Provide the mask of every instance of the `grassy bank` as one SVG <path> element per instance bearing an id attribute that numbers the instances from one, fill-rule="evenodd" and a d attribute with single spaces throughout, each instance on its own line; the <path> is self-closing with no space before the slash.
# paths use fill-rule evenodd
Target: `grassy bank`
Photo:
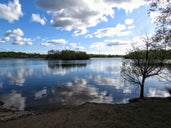
<path id="1" fill-rule="evenodd" d="M 101 104 L 87 103 L 83 105 L 74 107 L 64 108 L 51 112 L 39 115 L 30 116 L 4 122 L 0 122 L 0 127 L 5 128 L 170 128 L 171 124 L 171 99 L 169 98 L 165 99 L 157 98 L 149 99 L 149 98 L 137 102 L 126 104 L 113 105 L 109 104 Z"/>

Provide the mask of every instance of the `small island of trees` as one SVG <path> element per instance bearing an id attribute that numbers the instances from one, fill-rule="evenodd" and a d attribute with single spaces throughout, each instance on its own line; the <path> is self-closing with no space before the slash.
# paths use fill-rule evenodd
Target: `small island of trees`
<path id="1" fill-rule="evenodd" d="M 51 50 L 49 51 L 48 52 L 47 59 L 55 59 L 70 60 L 85 60 L 90 58 L 90 56 L 85 52 L 79 51 L 65 50 L 60 51 L 56 50 Z"/>

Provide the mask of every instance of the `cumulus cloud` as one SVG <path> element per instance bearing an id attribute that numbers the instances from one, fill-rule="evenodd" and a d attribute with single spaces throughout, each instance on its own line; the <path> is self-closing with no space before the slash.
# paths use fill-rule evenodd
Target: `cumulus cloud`
<path id="1" fill-rule="evenodd" d="M 111 39 L 100 41 L 102 42 L 95 42 L 93 43 L 89 46 L 92 52 L 93 51 L 95 53 L 97 53 L 97 50 L 99 53 L 108 54 L 117 54 L 122 55 L 126 53 L 128 49 L 131 49 L 132 48 L 132 44 L 136 44 L 138 43 L 134 41 L 138 41 L 138 36 L 136 39 L 132 38 L 134 39 L 124 40 Z M 123 46 L 124 44 L 124 48 Z"/>
<path id="2" fill-rule="evenodd" d="M 7 21 L 11 23 L 14 22 L 15 20 L 19 20 L 19 16 L 20 17 L 23 15 L 21 5 L 19 2 L 19 0 L 15 0 L 12 2 L 13 1 L 8 1 L 10 2 L 6 5 L 7 4 L 0 4 L 0 18 L 7 20 L 9 20 Z"/>
<path id="3" fill-rule="evenodd" d="M 0 43 L 12 42 L 12 44 L 17 45 L 32 45 L 32 40 L 29 38 L 22 37 L 24 36 L 24 32 L 19 28 L 16 29 L 12 30 L 7 30 L 6 34 L 5 32 L 5 37 L 0 39 Z"/>
<path id="4" fill-rule="evenodd" d="M 70 43 L 69 45 L 76 50 L 82 51 L 86 49 L 82 46 L 80 46 L 76 43 Z"/>
<path id="5" fill-rule="evenodd" d="M 143 0 L 103 0 L 110 3 L 111 4 L 113 4 L 113 6 L 118 8 L 121 9 L 125 10 L 126 13 L 131 13 L 133 10 L 138 8 L 146 4 L 147 3 Z"/>
<path id="6" fill-rule="evenodd" d="M 105 40 L 105 41 L 108 47 L 109 46 L 115 46 L 122 45 L 126 45 L 130 44 L 130 41 L 118 40 Z"/>
<path id="7" fill-rule="evenodd" d="M 104 48 L 106 45 L 104 42 L 94 42 L 96 43 L 92 43 L 90 46 L 90 48 L 94 48 L 99 50 L 100 49 Z"/>
<path id="8" fill-rule="evenodd" d="M 5 37 L 1 39 L 0 38 L 0 43 L 5 43 L 10 41 L 10 37 Z"/>
<path id="9" fill-rule="evenodd" d="M 125 19 L 125 23 L 126 25 L 130 25 L 134 23 L 134 19 Z"/>
<path id="10" fill-rule="evenodd" d="M 24 34 L 22 30 L 18 28 L 13 30 L 8 30 L 5 35 L 7 36 L 5 37 L 10 37 L 23 36 Z"/>
<path id="11" fill-rule="evenodd" d="M 74 30 L 74 34 L 75 36 L 82 35 L 87 33 L 87 28 L 95 26 L 99 23 L 102 22 L 107 22 L 109 17 L 114 18 L 114 9 L 115 7 L 123 9 L 127 12 L 131 12 L 135 9 L 140 7 L 140 6 L 144 5 L 144 1 L 142 0 L 133 0 L 127 1 L 123 0 L 119 1 L 109 0 L 99 0 L 97 3 L 97 0 L 90 0 L 92 1 L 86 0 L 49 0 L 51 1 L 43 0 L 37 0 L 37 5 L 43 8 L 50 14 L 52 18 L 51 21 L 51 25 L 57 28 L 59 28 L 64 29 L 69 31 Z"/>
<path id="12" fill-rule="evenodd" d="M 44 17 L 40 17 L 40 15 L 38 14 L 32 14 L 32 21 L 39 23 L 42 25 L 45 25 L 46 23 L 46 18 Z"/>
<path id="13" fill-rule="evenodd" d="M 105 49 L 107 47 L 115 46 L 126 45 L 131 44 L 131 41 L 123 40 L 118 40 L 113 39 L 109 40 L 105 40 L 102 42 L 96 42 L 91 44 L 90 47 L 91 48 L 101 49 Z"/>
<path id="14" fill-rule="evenodd" d="M 64 39 L 55 39 L 53 40 L 49 40 L 40 44 L 43 46 L 48 46 L 58 44 L 67 44 L 69 42 Z"/>
<path id="15" fill-rule="evenodd" d="M 99 38 L 108 37 L 121 36 L 125 36 L 130 34 L 132 32 L 127 30 L 126 31 L 126 26 L 122 24 L 121 25 L 120 23 L 115 26 L 117 27 L 111 27 L 100 29 L 99 29 L 95 32 L 93 34 L 89 34 L 85 36 L 89 38 L 95 37 Z"/>

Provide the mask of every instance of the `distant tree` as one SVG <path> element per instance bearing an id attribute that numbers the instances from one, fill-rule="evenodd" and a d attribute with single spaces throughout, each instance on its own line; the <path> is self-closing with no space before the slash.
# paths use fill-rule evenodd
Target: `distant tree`
<path id="1" fill-rule="evenodd" d="M 55 59 L 70 60 L 74 60 L 79 59 L 77 60 L 83 59 L 81 60 L 85 59 L 89 59 L 90 58 L 88 54 L 85 52 L 80 51 L 66 50 L 59 51 L 53 50 L 52 50 L 48 51 L 48 53 L 47 58 L 50 59 Z"/>
<path id="2" fill-rule="evenodd" d="M 171 44 L 171 0 L 148 0 L 150 4 L 151 7 L 149 11 L 149 14 L 155 13 L 156 15 L 154 24 L 155 22 L 156 26 L 156 31 L 153 37 L 153 42 L 156 42 L 155 45 L 163 47 L 165 47 L 165 48 L 169 46 L 170 48 Z"/>
<path id="3" fill-rule="evenodd" d="M 152 47 L 152 41 L 147 35 L 144 39 L 143 37 L 143 41 L 145 44 L 145 49 L 136 48 L 134 47 L 132 51 L 129 52 L 129 55 L 130 59 L 125 59 L 122 66 L 121 71 L 121 75 L 123 79 L 130 83 L 134 85 L 138 85 L 140 88 L 140 98 L 143 98 L 144 96 L 144 88 L 146 79 L 150 77 L 155 76 L 160 74 L 164 66 L 164 53 L 163 49 L 154 47 Z"/>

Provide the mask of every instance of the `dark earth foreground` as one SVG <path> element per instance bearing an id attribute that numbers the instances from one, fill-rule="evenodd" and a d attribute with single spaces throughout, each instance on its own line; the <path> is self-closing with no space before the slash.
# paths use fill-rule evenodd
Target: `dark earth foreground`
<path id="1" fill-rule="evenodd" d="M 131 103 L 114 105 L 110 104 L 104 104 L 88 103 L 78 106 L 68 107 L 62 108 L 41 114 L 37 115 L 32 114 L 32 115 L 25 116 L 15 119 L 3 120 L 3 118 L 7 117 L 13 112 L 8 112 L 6 113 L 1 110 L 0 113 L 0 128 L 171 128 L 171 98 L 146 98 L 142 99 L 133 100 Z"/>

